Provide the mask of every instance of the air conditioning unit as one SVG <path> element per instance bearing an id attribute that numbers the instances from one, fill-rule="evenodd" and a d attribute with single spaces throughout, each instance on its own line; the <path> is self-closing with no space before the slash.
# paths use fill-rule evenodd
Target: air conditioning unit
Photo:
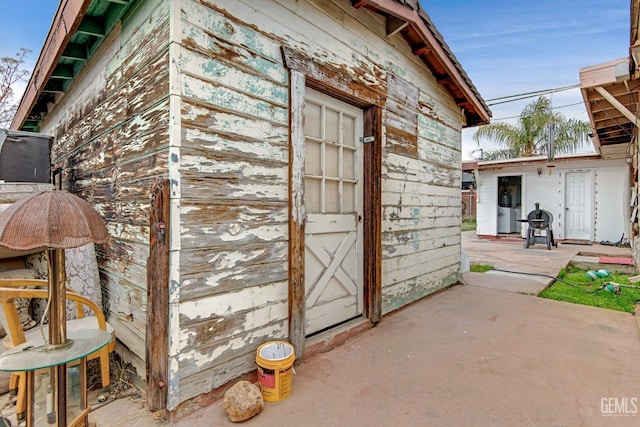
<path id="1" fill-rule="evenodd" d="M 0 181 L 9 182 L 20 182 L 51 183 L 51 162 L 50 157 L 51 147 L 53 140 L 53 136 L 35 133 L 0 129 Z"/>

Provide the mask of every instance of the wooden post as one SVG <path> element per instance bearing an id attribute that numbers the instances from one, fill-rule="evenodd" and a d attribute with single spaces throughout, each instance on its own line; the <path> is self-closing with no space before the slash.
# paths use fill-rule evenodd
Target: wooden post
<path id="1" fill-rule="evenodd" d="M 166 410 L 167 396 L 168 349 L 169 283 L 169 209 L 170 205 L 169 192 L 169 180 L 157 182 L 152 190 L 150 209 L 150 244 L 149 257 L 147 263 L 147 294 L 146 355 L 147 401 L 147 406 L 150 411 Z"/>
<path id="2" fill-rule="evenodd" d="M 364 145 L 364 239 L 363 243 L 364 261 L 364 296 L 367 316 L 373 323 L 380 322 L 382 315 L 381 263 L 382 259 L 381 224 L 382 216 L 381 198 L 382 148 L 382 109 L 377 106 L 370 106 L 364 110 L 364 136 L 374 136 L 374 141 Z"/>
<path id="3" fill-rule="evenodd" d="M 289 339 L 295 350 L 296 359 L 301 359 L 304 350 L 305 340 L 305 308 L 304 255 L 304 223 L 305 219 L 304 200 L 304 136 L 303 119 L 305 76 L 298 71 L 290 70 L 290 118 L 289 179 Z"/>

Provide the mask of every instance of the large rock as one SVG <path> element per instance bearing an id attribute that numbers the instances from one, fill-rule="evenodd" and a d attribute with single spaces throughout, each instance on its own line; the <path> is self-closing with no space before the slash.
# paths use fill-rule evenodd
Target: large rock
<path id="1" fill-rule="evenodd" d="M 260 413 L 264 406 L 264 401 L 260 389 L 255 385 L 248 381 L 240 381 L 225 392 L 224 399 L 224 409 L 229 419 L 233 422 L 242 422 Z"/>

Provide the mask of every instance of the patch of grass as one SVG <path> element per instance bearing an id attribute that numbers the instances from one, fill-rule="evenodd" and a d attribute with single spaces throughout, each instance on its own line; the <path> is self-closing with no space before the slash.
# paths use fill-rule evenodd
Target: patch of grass
<path id="1" fill-rule="evenodd" d="M 462 232 L 467 231 L 476 230 L 476 221 L 471 219 L 466 219 L 462 221 L 461 230 Z"/>
<path id="2" fill-rule="evenodd" d="M 593 280 L 585 276 L 586 271 L 571 266 L 566 269 L 561 270 L 558 277 L 564 281 L 570 283 L 574 286 L 558 281 L 541 292 L 538 296 L 545 298 L 561 301 L 598 307 L 631 313 L 634 311 L 636 301 L 640 299 L 640 289 L 629 288 L 621 286 L 619 295 L 602 288 L 606 282 L 612 282 L 629 285 L 628 276 L 612 271 L 610 276 Z"/>
<path id="3" fill-rule="evenodd" d="M 470 271 L 472 272 L 476 272 L 483 273 L 487 271 L 492 270 L 494 267 L 491 265 L 472 263 L 470 265 Z"/>

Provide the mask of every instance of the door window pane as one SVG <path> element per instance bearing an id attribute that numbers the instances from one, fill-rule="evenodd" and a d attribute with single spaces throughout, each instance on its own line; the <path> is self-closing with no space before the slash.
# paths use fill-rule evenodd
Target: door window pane
<path id="1" fill-rule="evenodd" d="M 322 174 L 321 167 L 321 144 L 311 140 L 307 139 L 305 145 L 305 173 L 309 175 L 314 175 L 318 176 Z"/>
<path id="2" fill-rule="evenodd" d="M 348 179 L 355 179 L 356 175 L 355 174 L 355 152 L 347 148 L 343 148 L 343 178 Z"/>
<path id="3" fill-rule="evenodd" d="M 338 112 L 325 107 L 325 139 L 328 141 L 339 142 L 339 133 L 340 129 L 339 114 Z"/>
<path id="4" fill-rule="evenodd" d="M 321 182 L 319 179 L 311 178 L 305 178 L 304 202 L 307 213 L 321 213 L 321 206 L 320 202 L 321 194 Z"/>
<path id="5" fill-rule="evenodd" d="M 331 144 L 325 144 L 325 176 L 330 177 L 339 177 L 338 170 L 339 172 L 339 148 Z"/>
<path id="6" fill-rule="evenodd" d="M 355 183 L 343 182 L 343 188 L 342 201 L 343 199 L 342 213 L 351 213 L 356 211 L 355 206 Z"/>
<path id="7" fill-rule="evenodd" d="M 347 115 L 343 113 L 343 144 L 348 146 L 355 147 L 356 145 L 356 139 L 355 118 Z"/>
<path id="8" fill-rule="evenodd" d="M 304 123 L 305 135 L 316 138 L 321 138 L 321 106 L 317 104 L 307 101 L 304 107 Z"/>
<path id="9" fill-rule="evenodd" d="M 326 181 L 325 186 L 325 213 L 340 213 L 340 200 L 337 181 Z"/>

